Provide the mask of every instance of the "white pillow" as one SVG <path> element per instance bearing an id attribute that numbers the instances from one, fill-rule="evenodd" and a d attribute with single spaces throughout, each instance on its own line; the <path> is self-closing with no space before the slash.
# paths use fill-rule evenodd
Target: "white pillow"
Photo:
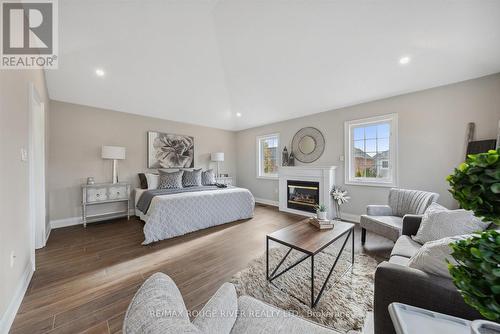
<path id="1" fill-rule="evenodd" d="M 148 190 L 151 189 L 156 189 L 158 188 L 159 180 L 159 175 L 157 174 L 149 173 L 145 173 L 146 178 L 147 180 Z"/>
<path id="2" fill-rule="evenodd" d="M 488 223 L 483 222 L 482 220 L 474 216 L 472 212 L 461 209 L 459 210 L 449 210 L 442 206 L 436 203 L 432 203 L 424 213 L 421 223 L 416 235 L 411 238 L 417 242 L 423 244 L 427 242 L 449 237 L 472 233 L 485 230 L 488 226 Z"/>
<path id="3" fill-rule="evenodd" d="M 449 244 L 453 242 L 470 238 L 473 235 L 469 234 L 467 235 L 463 235 L 443 238 L 438 240 L 427 242 L 411 257 L 408 263 L 408 267 L 418 269 L 427 273 L 452 279 L 449 273 L 446 258 L 453 264 L 457 264 L 451 255 L 452 250 Z"/>

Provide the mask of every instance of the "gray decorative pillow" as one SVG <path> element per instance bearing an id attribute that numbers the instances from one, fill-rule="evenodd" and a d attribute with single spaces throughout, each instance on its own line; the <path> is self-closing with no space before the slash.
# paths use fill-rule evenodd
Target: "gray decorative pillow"
<path id="1" fill-rule="evenodd" d="M 443 238 L 472 233 L 485 230 L 488 226 L 488 224 L 475 217 L 472 212 L 461 209 L 457 210 L 450 210 L 436 203 L 432 203 L 423 215 L 422 220 L 416 235 L 412 237 L 415 241 L 423 244 L 430 241 L 438 240 Z"/>
<path id="2" fill-rule="evenodd" d="M 188 170 L 184 170 L 184 173 L 182 177 L 182 183 L 183 187 L 200 186 L 202 185 L 202 172 L 201 167 L 200 169 Z"/>
<path id="3" fill-rule="evenodd" d="M 160 175 L 159 180 L 158 189 L 170 189 L 183 188 L 182 182 L 183 176 L 184 171 L 170 172 L 165 172 L 161 170 L 159 171 Z"/>
<path id="4" fill-rule="evenodd" d="M 215 174 L 212 168 L 202 172 L 202 185 L 212 185 L 216 183 Z"/>

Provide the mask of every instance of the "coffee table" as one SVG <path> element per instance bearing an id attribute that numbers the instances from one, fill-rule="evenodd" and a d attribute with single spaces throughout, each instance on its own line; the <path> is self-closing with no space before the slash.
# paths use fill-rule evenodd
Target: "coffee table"
<path id="1" fill-rule="evenodd" d="M 311 257 L 311 300 L 310 304 L 311 308 L 315 307 L 320 299 L 326 286 L 350 237 L 352 240 L 352 246 L 351 263 L 346 272 L 354 265 L 354 224 L 341 221 L 336 221 L 333 229 L 325 230 L 320 230 L 308 222 L 309 218 L 274 232 L 266 236 L 266 279 L 271 282 L 307 259 Z M 342 238 L 346 236 L 326 279 L 316 297 L 314 293 L 314 256 L 319 253 L 334 242 Z M 274 270 L 270 274 L 269 261 L 269 242 L 270 240 L 286 246 L 290 248 L 286 254 L 280 261 Z M 286 268 L 276 273 L 293 249 L 299 251 L 305 254 L 304 256 Z"/>

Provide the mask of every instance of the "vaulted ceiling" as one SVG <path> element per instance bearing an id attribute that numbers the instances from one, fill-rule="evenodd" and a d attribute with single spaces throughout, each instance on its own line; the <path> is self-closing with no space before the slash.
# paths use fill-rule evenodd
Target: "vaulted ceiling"
<path id="1" fill-rule="evenodd" d="M 370 1 L 334 0 L 158 0 L 154 1 L 134 0 L 61 0 L 59 4 L 59 70 L 46 70 L 50 97 L 56 100 L 232 130 L 238 130 L 373 100 L 474 78 L 500 71 L 500 1 L 494 0 L 374 0 Z M 405 66 L 399 63 L 400 57 L 411 59 Z M 96 69 L 103 69 L 104 76 L 96 76 Z"/>

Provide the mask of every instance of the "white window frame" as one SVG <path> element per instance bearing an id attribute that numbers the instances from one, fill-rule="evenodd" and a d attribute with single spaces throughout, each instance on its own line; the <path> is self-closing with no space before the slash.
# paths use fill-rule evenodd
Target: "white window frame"
<path id="1" fill-rule="evenodd" d="M 345 153 L 346 157 L 345 162 L 345 184 L 354 185 L 374 186 L 379 187 L 397 187 L 398 183 L 398 114 L 395 113 L 385 115 L 361 119 L 356 120 L 346 121 L 344 130 L 345 138 Z M 366 126 L 380 123 L 390 123 L 390 135 L 389 146 L 390 154 L 389 165 L 391 168 L 391 176 L 389 180 L 382 180 L 374 178 L 358 177 L 354 176 L 353 156 L 352 156 L 354 128 L 360 126 Z"/>
<path id="2" fill-rule="evenodd" d="M 278 149 L 277 156 L 277 163 L 279 167 L 281 163 L 280 154 L 279 155 L 280 150 L 280 136 L 278 132 L 273 134 L 269 134 L 256 137 L 256 150 L 257 172 L 257 178 L 262 179 L 278 179 L 278 173 L 264 173 L 262 163 L 261 140 L 277 137 L 278 142 L 277 151 Z"/>

